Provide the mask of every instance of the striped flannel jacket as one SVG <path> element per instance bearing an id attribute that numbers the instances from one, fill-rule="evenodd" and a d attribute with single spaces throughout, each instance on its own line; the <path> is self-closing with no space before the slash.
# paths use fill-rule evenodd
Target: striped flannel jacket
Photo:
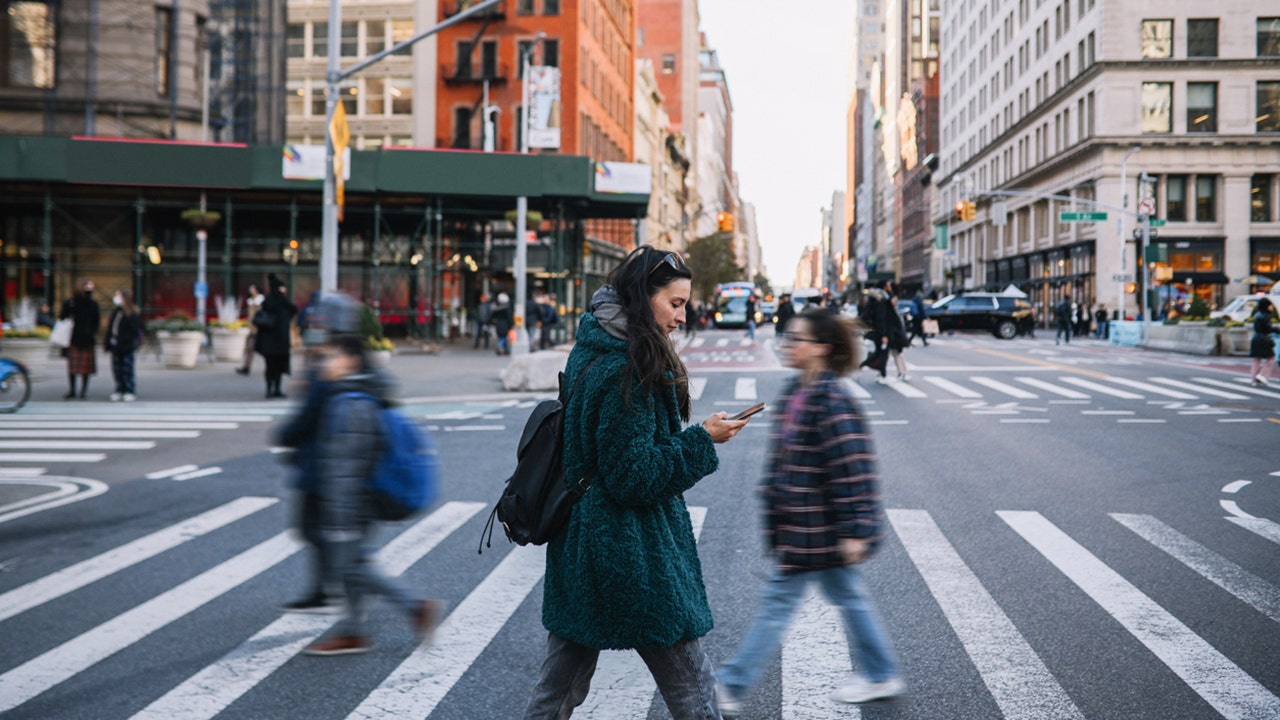
<path id="1" fill-rule="evenodd" d="M 873 550 L 881 534 L 882 511 L 872 441 L 860 408 L 834 373 L 826 372 L 807 390 L 794 425 L 789 425 L 786 411 L 793 394 L 800 391 L 798 378 L 790 382 L 783 394 L 773 423 L 768 469 L 759 489 L 764 505 L 764 529 L 766 545 L 773 550 L 780 571 L 785 574 L 832 567 L 844 564 L 838 543 L 841 538 L 871 539 Z"/>

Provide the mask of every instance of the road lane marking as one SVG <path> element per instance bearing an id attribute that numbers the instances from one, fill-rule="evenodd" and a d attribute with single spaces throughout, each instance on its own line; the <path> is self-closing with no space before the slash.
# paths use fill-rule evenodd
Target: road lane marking
<path id="1" fill-rule="evenodd" d="M 1223 418 L 1216 421 L 1222 423 L 1262 423 L 1262 418 Z"/>
<path id="2" fill-rule="evenodd" d="M 23 429 L 25 430 L 0 430 L 0 438 L 83 439 L 192 439 L 200 437 L 201 433 L 197 431 L 177 430 L 152 430 L 146 431 L 113 429 L 109 430 L 77 430 L 73 429 L 43 430 Z"/>
<path id="3" fill-rule="evenodd" d="M 277 420 L 277 416 L 261 415 L 228 415 L 220 414 L 203 416 L 198 412 L 188 411 L 177 414 L 122 414 L 104 417 L 108 420 L 120 419 L 122 422 L 126 421 L 156 423 L 165 423 L 171 420 L 177 420 L 189 422 L 203 419 L 209 422 L 218 422 L 226 424 L 247 423 L 269 423 Z M 10 416 L 0 417 L 0 425 L 21 423 L 24 428 L 28 425 L 21 420 L 34 419 L 50 422 L 54 421 L 85 422 L 90 418 L 101 413 L 70 414 L 33 413 L 17 418 Z M 119 426 L 119 423 L 111 422 L 112 426 Z"/>
<path id="4" fill-rule="evenodd" d="M 349 715 L 348 719 L 384 720 L 388 718 L 424 718 L 429 716 L 489 644 L 545 574 L 545 548 L 537 546 L 517 546 L 505 557 L 442 622 L 435 632 L 435 645 L 419 646 Z"/>
<path id="5" fill-rule="evenodd" d="M 41 485 L 55 488 L 52 492 L 0 506 L 0 523 L 101 495 L 109 489 L 107 484 L 94 479 L 54 476 L 48 476 L 42 474 L 22 477 L 0 477 L 0 484 L 17 485 Z"/>
<path id="6" fill-rule="evenodd" d="M 1109 377 L 1103 373 L 1054 362 L 1019 356 L 1004 352 L 975 346 L 970 348 L 974 351 L 1023 363 L 1028 363 L 1042 367 L 1042 368 L 1074 373 L 1098 379 L 1105 379 Z M 1037 369 L 1024 366 L 1011 367 L 1011 370 L 1024 372 Z M 978 371 L 995 372 L 999 368 L 983 368 Z"/>
<path id="7" fill-rule="evenodd" d="M 847 391 L 854 397 L 858 399 L 870 399 L 872 396 L 868 390 L 857 383 L 851 378 L 844 378 L 841 382 Z"/>
<path id="8" fill-rule="evenodd" d="M 106 459 L 106 453 L 0 453 L 0 462 L 50 463 L 69 463 L 74 462 L 95 463 Z"/>
<path id="9" fill-rule="evenodd" d="M 1193 400 L 1198 398 L 1198 396 L 1178 391 L 1165 388 L 1152 384 L 1113 376 L 1108 378 L 1108 381 L 1114 383 L 1179 400 Z"/>
<path id="10" fill-rule="evenodd" d="M 1000 423 L 1011 424 L 1047 424 L 1051 422 L 1049 419 L 1033 418 L 1004 418 L 999 421 Z"/>
<path id="11" fill-rule="evenodd" d="M 0 711 L 13 709 L 126 648 L 276 565 L 301 549 L 302 545 L 288 532 L 283 532 L 197 576 L 13 669 L 0 676 Z"/>
<path id="12" fill-rule="evenodd" d="M 1101 384 L 1088 381 L 1081 378 L 1069 377 L 1060 377 L 1060 381 L 1097 392 L 1123 399 L 1129 399 L 1138 400 L 1143 399 L 1143 396 L 1130 392 L 1109 387 Z"/>
<path id="13" fill-rule="evenodd" d="M 156 446 L 156 442 L 144 441 L 74 441 L 52 440 L 0 440 L 0 449 L 35 450 L 143 450 L 152 449 Z"/>
<path id="14" fill-rule="evenodd" d="M 221 467 L 211 467 L 184 473 L 173 476 L 171 480 L 178 481 L 184 481 L 219 474 L 222 472 Z"/>
<path id="15" fill-rule="evenodd" d="M 1127 410 L 1081 410 L 1079 414 L 1089 416 L 1130 416 L 1135 414 L 1135 411 Z"/>
<path id="16" fill-rule="evenodd" d="M 200 671 L 133 716 L 132 720 L 168 720 L 179 717 L 189 720 L 213 718 L 293 658 L 337 621 L 336 617 L 290 613 L 282 616 L 213 664 Z M 448 502 L 397 536 L 378 552 L 378 560 L 389 575 L 398 577 L 486 506 L 482 502 Z"/>
<path id="17" fill-rule="evenodd" d="M 756 378 L 752 377 L 741 377 L 736 379 L 734 390 L 734 400 L 755 400 L 757 396 Z"/>
<path id="18" fill-rule="evenodd" d="M 1024 384 L 1073 400 L 1086 400 L 1090 399 L 1090 395 L 1073 390 L 1055 385 L 1037 378 L 1027 377 L 1016 377 L 1015 380 Z M 1059 401 L 1049 401 L 1052 402 L 1061 402 Z"/>
<path id="19" fill-rule="evenodd" d="M 700 400 L 708 380 L 706 377 L 689 378 L 689 392 L 692 400 Z"/>
<path id="20" fill-rule="evenodd" d="M 1247 395 L 1243 395 L 1236 392 L 1229 392 L 1207 388 L 1176 380 L 1162 377 L 1152 377 L 1152 381 L 1166 385 L 1191 390 L 1200 394 L 1228 399 L 1239 400 L 1249 399 Z"/>
<path id="21" fill-rule="evenodd" d="M 1005 718 L 1012 720 L 1041 720 L 1045 718 L 1083 718 L 1082 714 L 1015 626 L 948 541 L 926 510 L 887 509 L 886 515 L 907 552 L 964 647 Z"/>
<path id="22" fill-rule="evenodd" d="M 994 379 L 982 376 L 974 376 L 969 379 L 973 382 L 979 384 L 1018 399 L 1038 399 L 1038 395 L 1007 384 Z"/>
<path id="23" fill-rule="evenodd" d="M 14 468 L 0 468 L 0 477 L 30 477 L 43 475 L 47 472 L 47 468 L 39 467 L 18 467 Z"/>
<path id="24" fill-rule="evenodd" d="M 279 499 L 263 497 L 242 497 L 223 505 L 120 546 L 0 595 L 0 622 L 38 605 L 48 602 L 121 570 L 225 526 L 277 503 Z"/>
<path id="25" fill-rule="evenodd" d="M 838 608 L 821 597 L 814 583 L 810 583 L 807 593 L 790 625 L 790 631 L 782 647 L 782 720 L 817 720 L 835 718 L 855 720 L 863 717 L 857 705 L 845 706 L 837 705 L 828 698 L 850 671 L 848 642 Z"/>
<path id="26" fill-rule="evenodd" d="M 978 399 L 982 398 L 982 394 L 951 381 L 941 377 L 931 376 L 925 376 L 921 379 L 954 395 L 961 398 L 974 399 Z"/>
<path id="27" fill-rule="evenodd" d="M 62 422 L 33 421 L 22 423 L 22 428 L 30 430 L 41 429 L 71 429 L 90 430 L 96 429 L 135 430 L 233 430 L 239 427 L 239 423 L 229 422 L 143 422 L 121 421 L 113 422 L 101 421 L 72 421 Z M 0 428 L 5 425 L 0 422 Z"/>
<path id="28" fill-rule="evenodd" d="M 640 655 L 633 650 L 618 651 L 602 651 L 598 658 L 596 670 L 591 679 L 591 689 L 582 704 L 574 712 L 574 716 L 592 720 L 639 718 L 648 717 L 657 689 L 656 683 Z M 707 512 L 707 507 L 695 506 L 688 509 L 696 541 L 700 536 Z"/>
<path id="29" fill-rule="evenodd" d="M 886 383 L 885 386 L 898 393 L 908 398 L 923 398 L 928 397 L 926 393 L 908 383 L 900 381 Z"/>
<path id="30" fill-rule="evenodd" d="M 1197 382 L 1224 388 L 1237 392 L 1241 392 L 1276 399 L 1280 399 L 1280 393 L 1251 387 L 1240 387 L 1231 383 L 1221 381 L 1209 378 L 1197 377 L 1192 379 Z M 1248 382 L 1248 380 L 1242 380 L 1242 382 Z"/>
<path id="31" fill-rule="evenodd" d="M 1229 521 L 1260 536 L 1265 539 L 1280 545 L 1280 524 L 1264 518 L 1257 518 L 1242 512 L 1237 515 L 1225 518 Z"/>
<path id="32" fill-rule="evenodd" d="M 152 480 L 169 478 L 177 475 L 193 471 L 198 469 L 198 465 L 188 464 L 169 469 L 152 472 L 145 475 L 144 478 Z"/>
<path id="33" fill-rule="evenodd" d="M 1280 717 L 1280 699 L 1134 586 L 1037 512 L 1023 511 L 998 511 L 998 515 L 1048 560 L 1098 604 L 1225 718 L 1244 718 Z"/>
<path id="34" fill-rule="evenodd" d="M 1276 622 L 1280 622 L 1280 590 L 1213 551 L 1197 543 L 1154 517 L 1146 515 L 1111 513 L 1111 517 L 1155 546 L 1259 612 Z"/>
<path id="35" fill-rule="evenodd" d="M 1167 420 L 1163 419 L 1137 418 L 1117 418 L 1117 423 L 1122 424 L 1165 424 Z"/>
<path id="36" fill-rule="evenodd" d="M 1252 483 L 1251 481 L 1245 480 L 1236 480 L 1224 486 L 1221 491 L 1224 493 L 1229 493 L 1233 494 L 1237 492 Z"/>

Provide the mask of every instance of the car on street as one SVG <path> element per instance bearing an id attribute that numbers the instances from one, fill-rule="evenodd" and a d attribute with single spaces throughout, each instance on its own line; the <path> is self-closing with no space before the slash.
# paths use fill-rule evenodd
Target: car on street
<path id="1" fill-rule="evenodd" d="M 1265 296 L 1261 293 L 1256 294 L 1240 296 L 1233 299 L 1220 309 L 1210 312 L 1210 319 L 1222 318 L 1239 322 L 1246 322 L 1253 317 L 1259 299 Z M 1271 298 L 1274 303 L 1280 303 L 1280 296 L 1273 294 Z"/>
<path id="2" fill-rule="evenodd" d="M 1026 297 L 1006 294 L 975 292 L 944 297 L 927 310 L 927 317 L 937 321 L 939 332 L 960 331 L 977 331 L 990 332 L 1000 339 L 1010 339 L 1023 334 L 1029 335 L 1033 332 L 1035 319 L 1032 305 Z"/>

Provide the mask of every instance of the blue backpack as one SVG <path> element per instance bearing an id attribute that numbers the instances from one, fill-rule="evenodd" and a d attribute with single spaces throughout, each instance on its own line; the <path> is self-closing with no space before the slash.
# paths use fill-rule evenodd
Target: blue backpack
<path id="1" fill-rule="evenodd" d="M 403 520 L 425 509 L 437 498 L 439 479 L 439 464 L 438 453 L 428 433 L 404 413 L 392 407 L 380 407 L 377 413 L 381 430 L 382 448 L 368 482 L 368 501 L 377 519 L 393 521 Z M 355 396 L 372 397 L 367 395 L 351 393 Z"/>

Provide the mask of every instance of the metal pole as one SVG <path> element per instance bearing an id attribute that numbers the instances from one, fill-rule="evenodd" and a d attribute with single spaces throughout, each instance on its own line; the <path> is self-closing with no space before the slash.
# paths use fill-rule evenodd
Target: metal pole
<path id="1" fill-rule="evenodd" d="M 1150 238 L 1150 215 L 1143 216 L 1141 261 L 1142 269 L 1142 292 L 1144 328 L 1144 338 L 1150 338 L 1150 333 L 1152 310 L 1149 295 L 1150 279 L 1149 264 L 1146 259 Z"/>
<path id="2" fill-rule="evenodd" d="M 1134 146 L 1128 150 L 1122 158 L 1121 169 L 1122 202 L 1121 207 L 1127 211 L 1128 188 L 1127 183 L 1127 162 L 1130 156 L 1142 150 L 1141 146 Z M 1119 215 L 1118 227 L 1120 262 L 1120 272 L 1123 273 L 1127 264 L 1126 256 L 1127 240 L 1125 233 L 1125 225 L 1126 213 L 1122 211 Z M 1117 308 L 1119 312 L 1118 319 L 1123 320 L 1125 307 L 1124 296 L 1125 282 L 1120 282 L 1119 287 Z"/>
<path id="3" fill-rule="evenodd" d="M 527 247 L 526 234 L 528 197 L 522 195 L 517 198 L 517 216 L 515 236 L 515 254 L 513 266 L 513 272 L 515 284 L 513 321 L 517 339 L 510 351 L 514 358 L 528 353 L 528 339 L 525 329 L 525 322 L 527 283 Z M 521 119 L 521 154 L 528 155 L 529 103 L 529 57 L 532 45 L 521 55 L 521 88 L 522 92 Z"/>

